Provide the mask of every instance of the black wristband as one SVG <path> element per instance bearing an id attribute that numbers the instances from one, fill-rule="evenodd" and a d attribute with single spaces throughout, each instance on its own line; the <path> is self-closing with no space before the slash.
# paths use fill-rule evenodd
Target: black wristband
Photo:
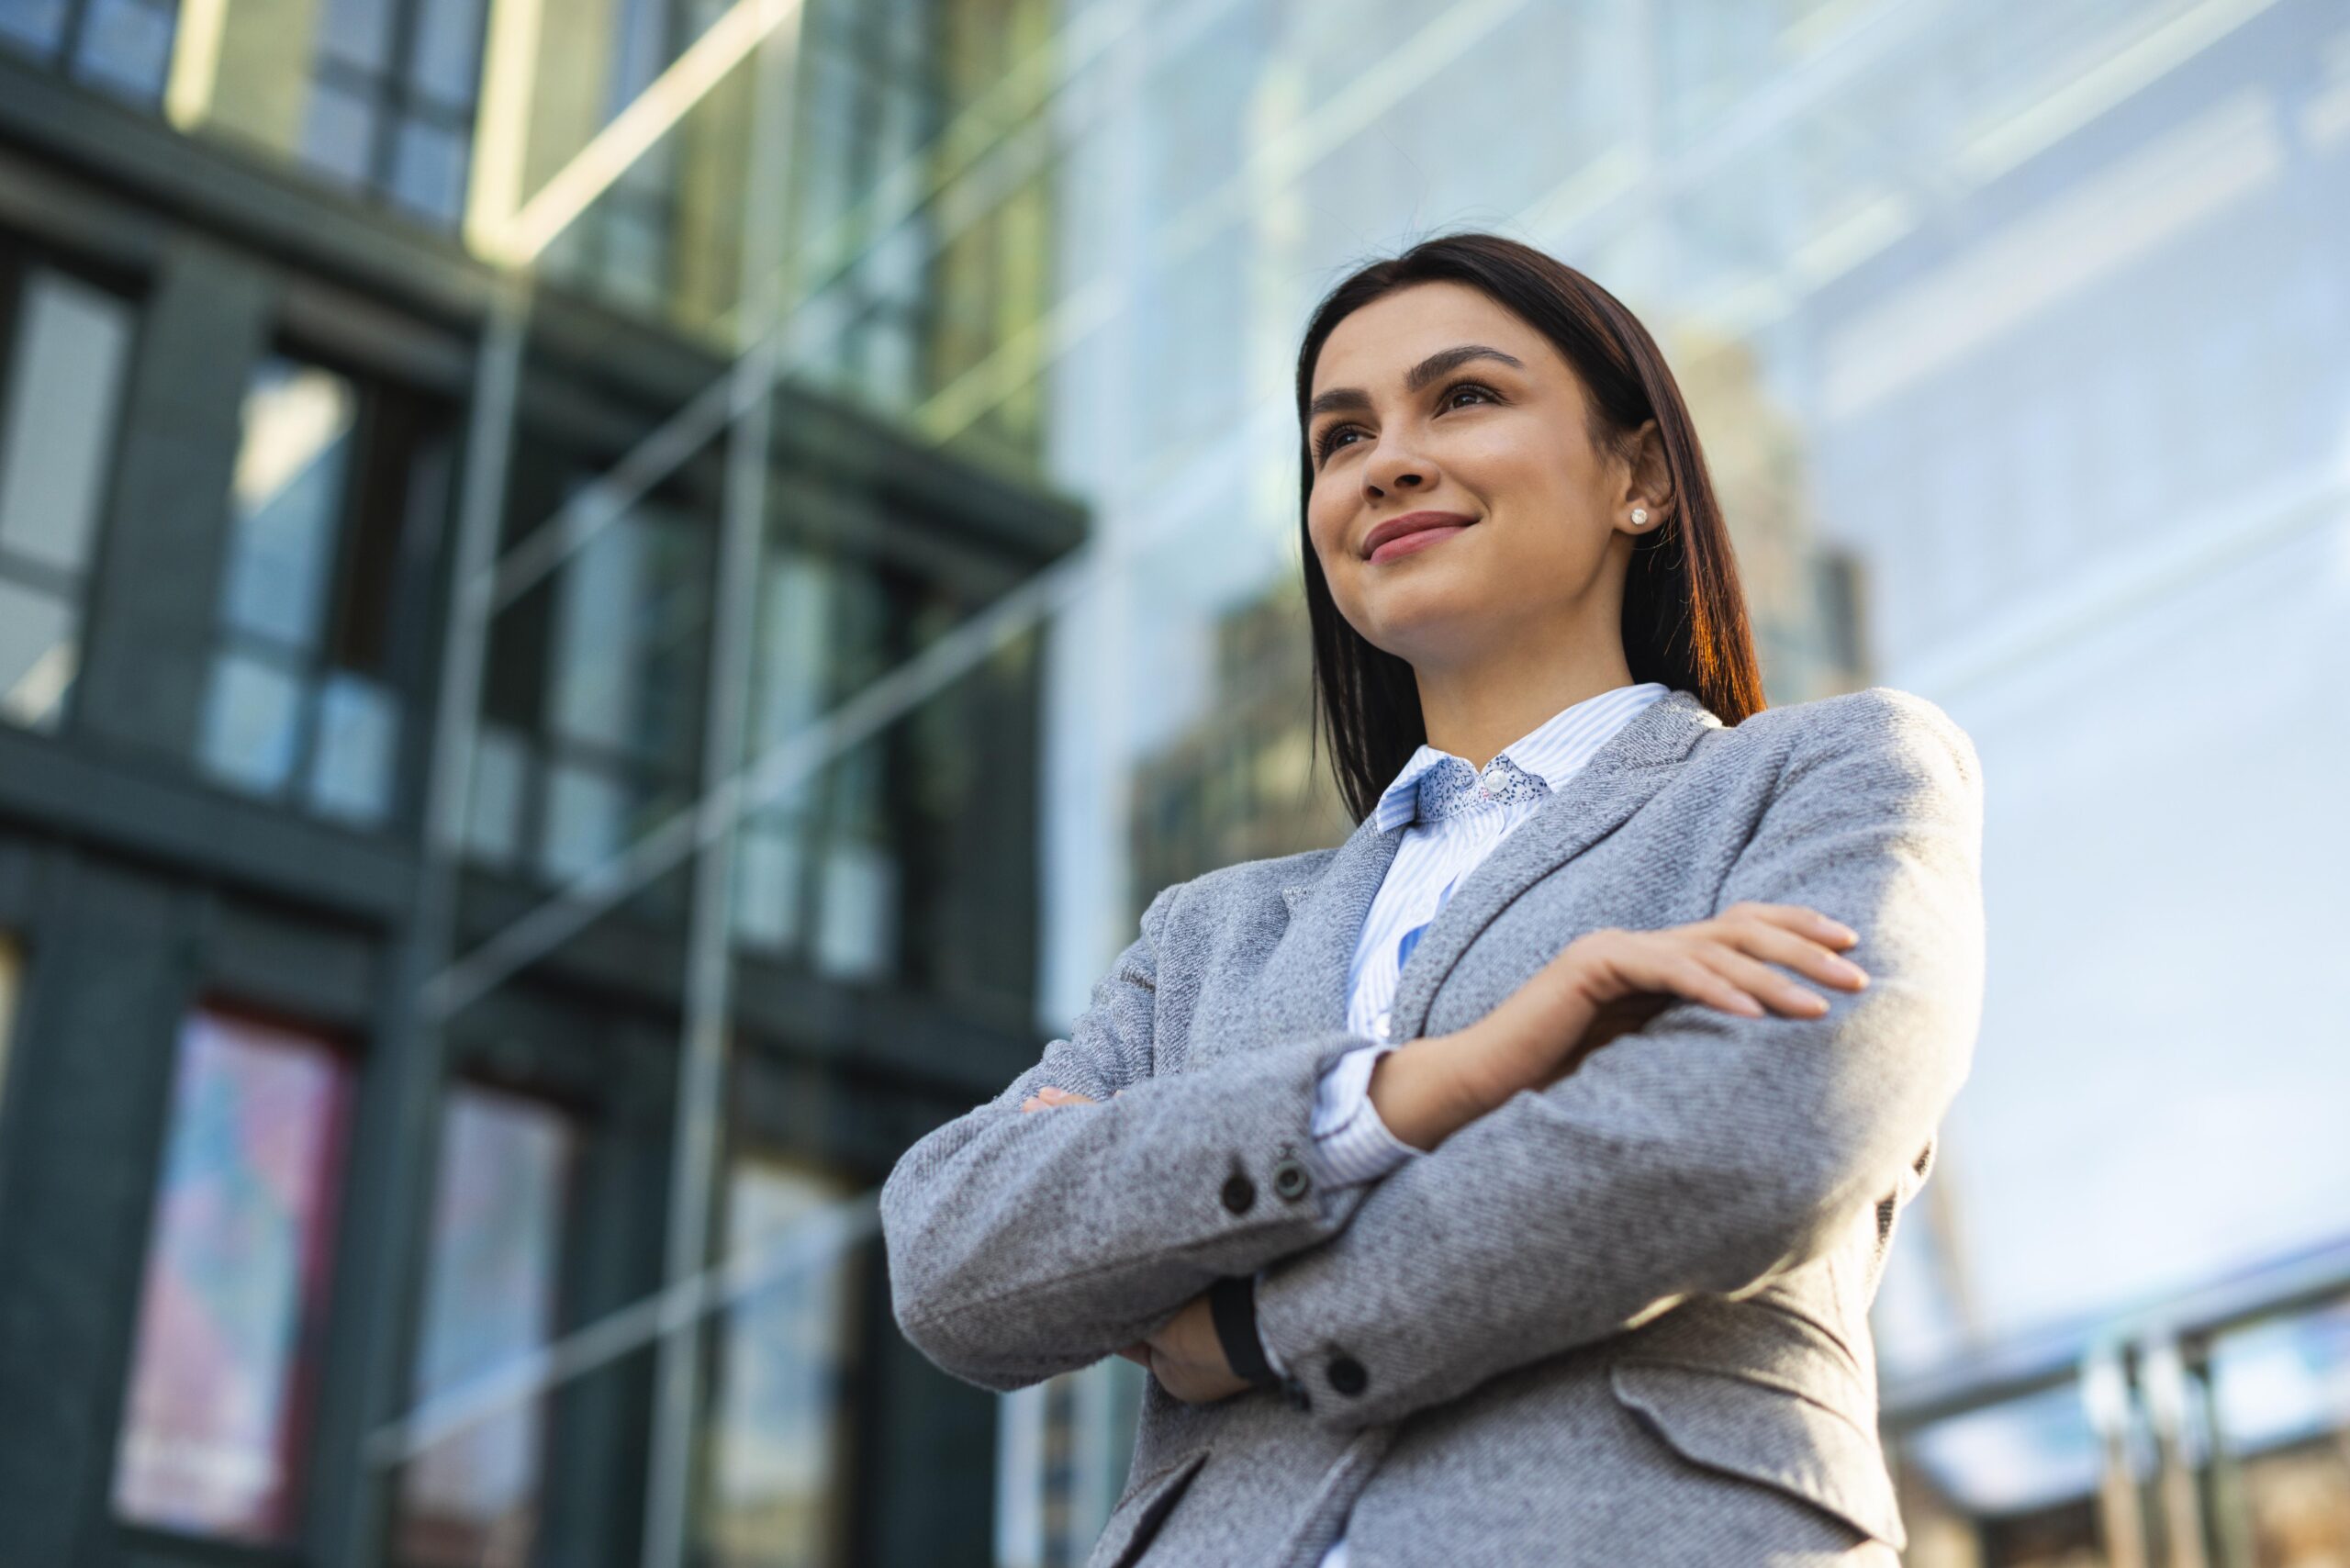
<path id="1" fill-rule="evenodd" d="M 1252 1384 L 1270 1384 L 1279 1381 L 1265 1356 L 1256 1325 L 1254 1299 L 1254 1275 L 1220 1277 L 1209 1289 L 1211 1314 L 1221 1349 L 1233 1372 Z"/>

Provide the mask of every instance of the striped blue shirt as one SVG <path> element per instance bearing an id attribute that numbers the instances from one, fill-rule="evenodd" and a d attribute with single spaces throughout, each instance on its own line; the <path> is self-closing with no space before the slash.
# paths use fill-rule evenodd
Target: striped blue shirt
<path id="1" fill-rule="evenodd" d="M 1371 1180 L 1422 1152 L 1393 1137 L 1368 1099 L 1367 1085 L 1377 1058 L 1403 1044 L 1391 1038 L 1389 1014 L 1410 935 L 1431 920 L 1458 884 L 1631 719 L 1670 692 L 1669 686 L 1650 682 L 1615 689 L 1572 705 L 1497 755 L 1478 778 L 1490 793 L 1433 823 L 1420 819 L 1421 776 L 1452 755 L 1423 744 L 1382 794 L 1372 813 L 1381 831 L 1409 824 L 1365 922 L 1352 962 L 1348 1028 L 1382 1043 L 1348 1053 L 1326 1073 L 1318 1088 L 1313 1121 L 1315 1151 L 1326 1183 L 1339 1187 Z M 1541 779 L 1548 789 L 1534 793 L 1501 788 L 1511 767 Z"/>
<path id="2" fill-rule="evenodd" d="M 1617 688 L 1572 705 L 1499 753 L 1477 777 L 1477 794 L 1432 822 L 1422 815 L 1422 777 L 1454 755 L 1423 744 L 1382 793 L 1372 812 L 1378 830 L 1406 829 L 1365 921 L 1351 963 L 1348 1029 L 1375 1042 L 1341 1056 L 1318 1081 L 1312 1120 L 1314 1162 L 1325 1187 L 1338 1188 L 1373 1180 L 1424 1152 L 1394 1137 L 1368 1097 L 1368 1083 L 1378 1058 L 1404 1044 L 1390 1036 L 1390 1011 L 1410 938 L 1429 923 L 1458 885 L 1633 717 L 1672 690 L 1664 683 L 1650 682 Z M 1526 789 L 1527 776 L 1542 780 L 1542 790 Z"/>

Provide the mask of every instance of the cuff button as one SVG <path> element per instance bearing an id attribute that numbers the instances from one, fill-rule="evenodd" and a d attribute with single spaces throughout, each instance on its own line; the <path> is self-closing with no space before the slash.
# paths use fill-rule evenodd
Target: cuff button
<path id="1" fill-rule="evenodd" d="M 1222 1190 L 1221 1200 L 1228 1210 L 1237 1215 L 1245 1213 L 1252 1205 L 1255 1195 L 1254 1184 L 1247 1176 L 1237 1173 L 1228 1178 Z"/>
<path id="2" fill-rule="evenodd" d="M 1367 1372 L 1359 1361 L 1350 1357 L 1339 1356 L 1332 1360 L 1327 1368 L 1327 1377 L 1332 1387 L 1341 1394 L 1351 1396 L 1360 1394 L 1367 1385 Z"/>
<path id="3" fill-rule="evenodd" d="M 1305 1166 L 1292 1156 L 1282 1159 L 1273 1167 L 1273 1182 L 1276 1193 L 1284 1200 L 1294 1201 L 1304 1196 L 1310 1187 L 1310 1177 Z"/>

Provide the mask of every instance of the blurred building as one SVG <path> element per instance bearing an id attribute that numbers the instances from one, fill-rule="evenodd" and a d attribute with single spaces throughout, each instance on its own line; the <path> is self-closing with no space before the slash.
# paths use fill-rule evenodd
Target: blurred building
<path id="1" fill-rule="evenodd" d="M 1935 1173 L 1902 1219 L 1872 1325 L 1916 1564 L 2322 1564 L 2350 1557 L 2337 1500 L 2350 1491 L 2350 1148 L 2336 1131 L 2350 1083 L 2331 1011 L 2235 977 L 2329 972 L 2342 942 L 2350 847 L 2333 797 L 2350 756 L 2332 712 L 2349 666 L 2335 629 L 2350 620 L 2350 382 L 2333 346 L 2350 321 L 2350 17 L 2323 0 L 1825 0 L 1349 6 L 1341 23 L 1314 6 L 1200 0 L 1121 39 L 1071 93 L 1066 286 L 1101 321 L 1058 358 L 1054 451 L 1114 566 L 1064 620 L 1076 657 L 1054 668 L 1057 801 L 1046 997 L 1066 1016 L 1163 884 L 1235 857 L 1335 840 L 1270 758 L 1304 753 L 1304 649 L 1257 628 L 1285 622 L 1298 640 L 1294 352 L 1314 303 L 1358 264 L 1454 228 L 1503 231 L 1589 271 L 1651 328 L 1691 399 L 1751 596 L 1769 698 L 1780 704 L 1881 682 L 1935 700 L 1974 735 L 1986 767 L 1989 990 L 1974 1072 L 1946 1125 Z"/>
<path id="2" fill-rule="evenodd" d="M 729 1298 L 678 1364 L 700 1374 L 690 1430 L 664 1427 L 643 1302 L 676 1274 L 681 1038 L 723 1039 L 714 1114 L 683 1124 L 709 1149 L 704 1259 L 749 1253 L 869 1192 L 914 1136 L 988 1096 L 1034 1059 L 1040 657 L 1033 631 L 1005 639 L 811 768 L 742 793 L 722 837 L 696 801 L 1071 549 L 1084 520 L 1039 478 L 1036 398 L 1017 389 L 941 431 L 907 415 L 1030 328 L 1042 308 L 1046 182 L 1015 166 L 977 207 L 881 216 L 869 200 L 982 101 L 1044 19 L 1030 0 L 726 6 L 701 0 L 40 0 L 0 5 L 0 1557 L 13 1563 L 638 1563 L 663 1475 L 690 1478 L 679 1560 L 732 1567 L 987 1562 L 997 1402 L 939 1373 L 898 1339 L 870 1228 Z M 800 305 L 771 395 L 736 375 L 766 292 Z M 1022 134 L 1016 106 L 963 155 Z"/>

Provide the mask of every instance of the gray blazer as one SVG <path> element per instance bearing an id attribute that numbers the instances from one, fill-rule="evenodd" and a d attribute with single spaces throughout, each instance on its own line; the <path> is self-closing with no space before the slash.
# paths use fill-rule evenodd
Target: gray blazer
<path id="1" fill-rule="evenodd" d="M 1864 991 L 1830 990 L 1821 1017 L 1743 1016 L 1678 1001 L 1544 1092 L 1527 1091 L 1375 1182 L 1329 1193 L 1297 1176 L 1318 1074 L 1361 1038 L 1345 1030 L 1349 956 L 1404 831 L 1360 826 L 1341 846 L 1227 867 L 1161 891 L 1076 1025 L 994 1100 L 931 1132 L 900 1159 L 878 1200 L 898 1326 L 931 1361 L 965 1382 L 1005 1392 L 1086 1365 L 1148 1336 L 1219 1277 L 1269 1270 L 1257 1295 L 1260 1336 L 1302 1383 L 1192 1406 L 1147 1383 L 1129 1479 L 1088 1568 L 1312 1568 L 1344 1523 L 1352 1568 L 1888 1563 L 1906 1540 L 1877 1433 L 1874 1351 L 1866 1317 L 1898 1215 L 1930 1171 L 1936 1127 L 1968 1071 L 1984 986 L 1980 766 L 1970 738 L 1933 702 L 1885 687 L 1762 711 L 1730 728 L 1685 690 L 1644 709 L 1463 881 L 1404 965 L 1392 1010 L 1396 1038 L 1456 1031 L 1490 1011 L 1578 935 L 1603 925 L 1648 930 L 1703 919 L 1740 900 L 1808 904 L 1854 928 Z M 1102 1102 L 1023 1114 L 1022 1102 L 1049 1083 Z"/>

